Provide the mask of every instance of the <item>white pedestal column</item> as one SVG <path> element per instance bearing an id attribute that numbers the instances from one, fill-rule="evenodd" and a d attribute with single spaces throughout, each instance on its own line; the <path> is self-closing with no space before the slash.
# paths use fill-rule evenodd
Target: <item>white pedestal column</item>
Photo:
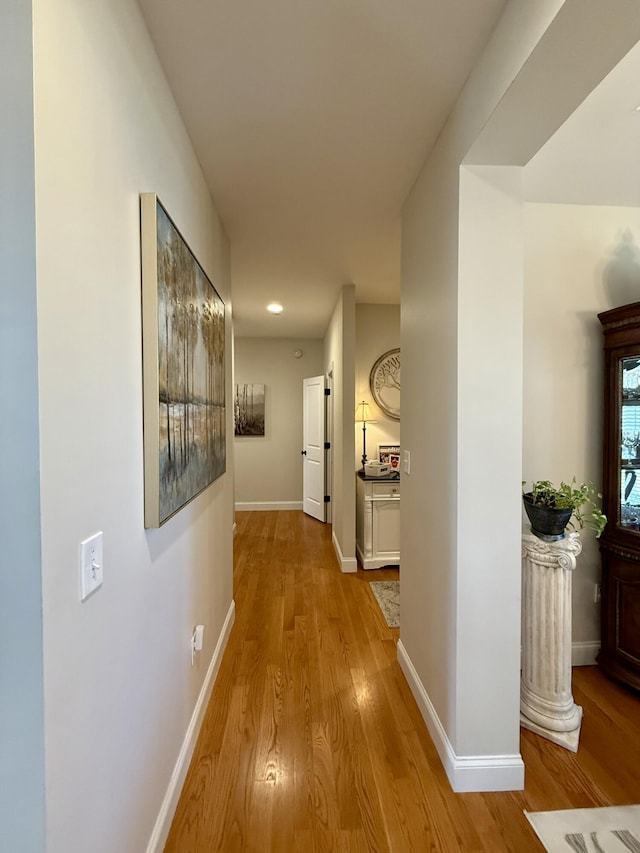
<path id="1" fill-rule="evenodd" d="M 577 752 L 583 709 L 574 702 L 571 689 L 571 611 L 572 573 L 576 566 L 576 559 L 583 548 L 578 533 L 567 534 L 564 539 L 548 544 L 529 532 L 524 532 L 522 540 L 522 634 L 521 725 L 572 751 Z"/>

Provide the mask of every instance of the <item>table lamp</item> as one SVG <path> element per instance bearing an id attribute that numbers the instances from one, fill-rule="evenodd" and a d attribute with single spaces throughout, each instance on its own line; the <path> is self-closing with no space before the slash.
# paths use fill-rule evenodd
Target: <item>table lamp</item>
<path id="1" fill-rule="evenodd" d="M 362 466 L 362 470 L 364 470 L 367 459 L 366 450 L 366 424 L 375 422 L 371 414 L 371 409 L 369 405 L 365 400 L 356 405 L 355 418 L 356 423 L 362 423 L 363 433 L 363 445 Z"/>

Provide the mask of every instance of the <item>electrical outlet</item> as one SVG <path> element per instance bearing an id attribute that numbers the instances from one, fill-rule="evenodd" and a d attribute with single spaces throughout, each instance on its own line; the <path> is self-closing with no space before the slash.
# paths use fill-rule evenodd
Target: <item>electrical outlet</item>
<path id="1" fill-rule="evenodd" d="M 81 601 L 83 601 L 102 585 L 103 579 L 103 532 L 101 531 L 80 543 L 80 563 Z"/>
<path id="2" fill-rule="evenodd" d="M 191 664 L 193 668 L 195 660 L 195 652 L 203 650 L 203 643 L 204 625 L 198 625 L 194 628 L 191 640 Z"/>

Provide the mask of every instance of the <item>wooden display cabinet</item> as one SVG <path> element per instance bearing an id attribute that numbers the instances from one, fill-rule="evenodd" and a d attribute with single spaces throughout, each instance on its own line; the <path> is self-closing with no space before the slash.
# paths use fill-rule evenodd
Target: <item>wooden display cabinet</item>
<path id="1" fill-rule="evenodd" d="M 607 676 L 640 691 L 640 301 L 599 314 L 604 336 L 605 361 L 603 507 L 608 522 L 600 541 L 602 561 L 601 648 L 597 661 Z"/>

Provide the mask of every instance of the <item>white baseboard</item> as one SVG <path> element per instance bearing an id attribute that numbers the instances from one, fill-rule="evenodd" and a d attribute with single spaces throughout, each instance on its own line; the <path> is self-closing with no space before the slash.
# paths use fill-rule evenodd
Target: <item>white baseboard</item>
<path id="1" fill-rule="evenodd" d="M 572 666 L 581 666 L 594 665 L 596 662 L 596 657 L 600 650 L 600 641 L 592 641 L 590 642 L 574 642 L 572 645 Z"/>
<path id="2" fill-rule="evenodd" d="M 506 755 L 484 755 L 462 756 L 456 755 L 431 701 L 401 641 L 397 645 L 399 663 L 417 703 L 443 765 L 452 788 L 455 793 L 524 790 L 524 763 L 520 754 Z"/>
<path id="3" fill-rule="evenodd" d="M 266 511 L 289 510 L 303 510 L 303 501 L 290 501 L 288 502 L 239 502 L 235 503 L 235 511 Z"/>
<path id="4" fill-rule="evenodd" d="M 339 543 L 335 535 L 335 532 L 332 532 L 332 542 L 338 561 L 340 568 L 343 573 L 350 573 L 357 572 L 357 560 L 355 556 L 351 558 L 345 558 L 342 553 Z"/>
<path id="5" fill-rule="evenodd" d="M 147 853 L 160 853 L 164 848 L 196 743 L 204 715 L 219 669 L 223 654 L 228 642 L 229 636 L 235 617 L 235 602 L 232 600 L 209 666 L 170 779 L 147 849 Z"/>

